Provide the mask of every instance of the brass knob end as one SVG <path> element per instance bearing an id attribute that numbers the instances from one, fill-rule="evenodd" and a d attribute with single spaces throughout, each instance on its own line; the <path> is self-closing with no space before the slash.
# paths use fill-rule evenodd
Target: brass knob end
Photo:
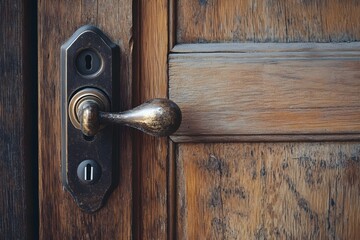
<path id="1" fill-rule="evenodd" d="M 90 137 L 96 135 L 100 128 L 99 107 L 98 103 L 95 101 L 91 100 L 87 100 L 78 105 L 77 114 L 80 124 L 80 129 L 85 136 L 89 136 Z"/>
<path id="2" fill-rule="evenodd" d="M 80 127 L 78 127 L 83 133 L 85 135 L 91 137 L 95 135 L 100 129 L 102 125 L 109 124 L 117 124 L 129 126 L 140 130 L 148 134 L 159 137 L 171 135 L 173 133 L 179 128 L 181 121 L 181 110 L 175 103 L 167 99 L 152 99 L 131 110 L 116 113 L 112 113 L 103 111 L 106 105 L 102 100 L 107 98 L 103 96 L 88 96 L 85 94 L 81 99 L 82 101 L 78 104 L 74 104 L 77 119 L 79 123 Z"/>

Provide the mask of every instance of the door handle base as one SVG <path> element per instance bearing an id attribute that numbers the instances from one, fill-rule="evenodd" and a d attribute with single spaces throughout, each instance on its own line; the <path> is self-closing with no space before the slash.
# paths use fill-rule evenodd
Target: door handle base
<path id="1" fill-rule="evenodd" d="M 114 79 L 118 79 L 114 70 L 119 68 L 119 47 L 112 42 L 97 28 L 93 26 L 83 26 L 74 33 L 69 40 L 61 46 L 61 140 L 61 155 L 62 181 L 65 188 L 72 196 L 79 207 L 86 212 L 94 212 L 103 206 L 105 197 L 107 196 L 115 181 L 114 176 L 120 175 L 114 173 L 113 162 L 114 156 L 117 148 L 113 146 L 114 131 L 111 126 L 105 128 L 95 136 L 91 138 L 84 136 L 77 128 L 75 123 L 76 113 L 69 112 L 70 107 L 74 98 L 81 98 L 81 92 L 85 86 L 90 86 L 94 89 L 100 89 L 107 98 L 104 110 L 109 111 L 118 111 L 115 106 L 109 103 L 117 103 L 113 96 L 113 92 L 119 92 L 116 86 Z"/>

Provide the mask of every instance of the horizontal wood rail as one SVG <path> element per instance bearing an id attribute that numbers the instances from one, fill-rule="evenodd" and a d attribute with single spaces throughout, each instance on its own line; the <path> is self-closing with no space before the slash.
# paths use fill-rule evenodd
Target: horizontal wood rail
<path id="1" fill-rule="evenodd" d="M 180 128 L 172 138 L 175 142 L 210 141 L 252 141 L 343 140 L 360 139 L 360 42 L 351 43 L 270 43 L 188 44 L 176 45 L 172 50 L 169 56 L 169 97 L 180 106 L 183 114 L 183 120 Z"/>

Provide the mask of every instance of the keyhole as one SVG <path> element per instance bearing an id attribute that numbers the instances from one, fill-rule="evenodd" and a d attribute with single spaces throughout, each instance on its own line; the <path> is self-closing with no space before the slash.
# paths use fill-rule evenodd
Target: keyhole
<path id="1" fill-rule="evenodd" d="M 94 170 L 93 166 L 91 164 L 87 164 L 85 168 L 84 174 L 85 176 L 84 175 L 84 180 L 88 181 L 92 181 L 93 179 L 93 177 L 94 173 L 93 175 Z"/>
<path id="2" fill-rule="evenodd" d="M 80 181 L 85 184 L 92 184 L 99 180 L 102 171 L 101 168 L 97 162 L 93 160 L 83 160 L 78 166 L 77 171 L 77 175 Z"/>
<path id="3" fill-rule="evenodd" d="M 95 74 L 101 70 L 102 64 L 102 59 L 98 53 L 95 50 L 91 49 L 85 49 L 80 52 L 76 59 L 76 67 L 79 74 L 90 77 L 91 75 Z"/>
<path id="4" fill-rule="evenodd" d="M 90 56 L 89 54 L 85 56 L 85 61 L 86 65 L 85 66 L 87 70 L 91 70 L 92 66 L 92 59 L 91 54 Z"/>

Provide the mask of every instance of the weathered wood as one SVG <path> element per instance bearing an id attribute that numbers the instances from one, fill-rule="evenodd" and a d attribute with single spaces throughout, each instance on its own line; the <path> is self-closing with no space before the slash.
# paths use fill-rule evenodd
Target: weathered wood
<path id="1" fill-rule="evenodd" d="M 356 41 L 360 40 L 360 20 L 359 16 L 360 10 L 360 5 L 358 1 L 350 0 L 326 0 L 308 1 L 290 0 L 286 1 L 278 0 L 273 1 L 251 0 L 233 1 L 211 0 L 177 0 L 177 26 L 176 31 L 178 43 L 213 42 L 328 42 L 339 42 Z"/>
<path id="2" fill-rule="evenodd" d="M 162 239 L 175 237 L 192 239 L 215 238 L 237 238 L 243 232 L 250 234 L 248 238 L 279 235 L 291 238 L 335 236 L 354 237 L 357 233 L 359 208 L 351 209 L 358 205 L 358 174 L 352 170 L 359 168 L 359 145 L 355 143 L 314 143 L 248 144 L 180 145 L 175 153 L 173 144 L 168 150 L 168 139 L 157 139 L 134 131 L 122 130 L 121 139 L 118 145 L 121 155 L 118 162 L 119 185 L 111 195 L 104 208 L 92 215 L 81 212 L 68 194 L 62 190 L 60 179 L 59 106 L 59 53 L 54 51 L 82 24 L 93 24 L 104 30 L 122 48 L 121 86 L 121 104 L 123 110 L 138 105 L 151 98 L 167 96 L 167 54 L 175 42 L 173 29 L 177 32 L 178 42 L 221 41 L 281 41 L 286 42 L 303 41 L 343 41 L 359 39 L 359 21 L 356 13 L 358 6 L 355 2 L 345 1 L 341 4 L 334 0 L 327 5 L 320 1 L 308 3 L 291 0 L 288 7 L 284 7 L 285 2 L 272 1 L 273 7 L 253 11 L 250 26 L 237 32 L 239 36 L 229 39 L 221 31 L 231 28 L 231 23 L 223 20 L 228 14 L 230 19 L 234 10 L 227 10 L 243 3 L 236 1 L 201 1 L 210 17 L 219 12 L 213 22 L 203 28 L 206 33 L 196 30 L 201 21 L 194 24 L 193 11 L 188 11 L 189 17 L 180 15 L 184 1 L 133 1 L 128 0 L 116 1 L 89 0 L 80 2 L 74 1 L 47 1 L 39 0 L 39 58 L 40 100 L 39 125 L 40 147 L 40 238 L 45 239 Z M 284 68 L 283 79 L 292 65 L 281 60 L 281 55 L 292 56 L 294 60 L 304 64 L 286 48 L 274 52 L 262 49 L 254 55 L 272 57 Z M 323 50 L 301 49 L 313 56 L 301 56 L 301 59 L 334 59 L 334 51 L 328 55 Z M 331 73 L 342 66 L 347 70 L 352 68 L 349 59 L 360 58 L 344 48 L 341 52 L 344 61 L 333 69 L 329 68 Z M 340 95 L 358 90 L 358 84 L 352 90 L 344 84 L 337 86 L 335 78 L 331 85 L 339 88 Z M 350 104 L 349 113 L 355 113 L 360 107 L 354 103 L 360 99 L 352 95 L 346 97 Z M 238 199 L 242 192 L 234 186 L 239 183 L 251 196 L 251 201 Z M 215 78 L 216 70 L 209 65 L 204 70 L 204 79 Z M 256 171 L 257 180 L 250 179 L 246 169 L 249 164 L 250 171 Z M 221 64 L 214 51 L 216 46 L 209 55 L 216 64 Z M 184 51 L 184 56 L 191 56 L 192 49 L 178 50 L 176 45 L 173 51 Z M 198 91 L 206 94 L 207 82 L 202 82 Z M 218 191 L 222 194 L 222 211 L 216 200 Z M 341 135 L 335 134 L 325 136 L 346 136 L 359 134 L 351 131 Z M 179 155 L 175 172 L 171 160 Z M 182 35 L 192 32 L 174 26 L 184 26 L 188 29 L 194 29 L 194 34 Z M 314 84 L 314 90 L 318 89 L 317 81 L 327 81 L 318 76 Z M 321 10 L 322 23 L 317 17 L 309 18 Z M 205 125 L 217 116 L 211 116 L 200 124 Z M 345 99 L 331 100 L 331 104 L 338 101 L 347 106 Z M 214 197 L 214 207 L 208 204 L 208 197 Z M 197 103 L 191 103 L 195 110 L 191 114 L 198 114 Z M 260 1 L 251 1 L 257 6 L 266 6 Z M 241 55 L 254 60 L 253 53 Z M 241 214 L 244 209 L 249 211 L 247 217 Z M 174 196 L 174 182 L 179 192 Z M 237 102 L 239 98 L 231 98 L 230 103 Z M 287 159 L 288 166 L 282 164 L 282 159 Z M 310 73 L 314 73 L 315 66 L 310 66 Z M 322 182 L 318 182 L 317 174 L 322 177 Z M 320 89 L 331 91 L 320 84 Z M 208 135 L 203 140 L 211 139 L 213 135 Z M 276 18 L 283 23 L 275 25 Z M 216 21 L 222 22 L 224 26 L 216 25 Z M 182 16 L 185 21 L 176 23 Z M 276 200 L 281 195 L 285 201 Z M 304 104 L 311 104 L 306 98 Z M 314 134 L 312 140 L 319 140 Z M 268 10 L 268 15 L 260 14 Z M 298 83 L 297 88 L 305 88 Z M 325 100 L 331 99 L 322 94 Z M 284 227 L 277 231 L 276 226 Z M 331 75 L 323 70 L 325 76 Z M 282 15 L 286 8 L 286 17 Z M 213 160 L 213 156 L 221 161 Z M 343 14 L 345 8 L 348 14 Z"/>
<path id="3" fill-rule="evenodd" d="M 174 135 L 174 140 L 179 140 L 178 136 L 184 136 L 188 139 L 192 136 L 210 136 L 216 141 L 213 136 L 228 137 L 239 135 L 287 135 L 291 134 L 308 135 L 332 135 L 336 141 L 336 134 L 349 135 L 348 139 L 353 139 L 354 134 L 360 134 L 360 80 L 359 76 L 360 62 L 360 43 L 351 43 L 352 48 L 347 47 L 341 48 L 345 44 L 324 44 L 311 44 L 307 46 L 303 44 L 295 49 L 295 45 L 279 44 L 250 44 L 251 48 L 243 44 L 238 44 L 238 50 L 233 43 L 230 48 L 232 53 L 225 49 L 221 52 L 191 53 L 171 54 L 169 58 L 169 97 L 178 104 L 182 110 L 183 120 L 179 130 Z M 190 50 L 195 47 L 190 45 Z"/>
<path id="4" fill-rule="evenodd" d="M 263 53 L 267 53 L 300 52 L 324 52 L 329 51 L 331 54 L 335 51 L 355 51 L 355 55 L 358 51 L 359 47 L 359 42 L 347 42 L 345 43 L 281 43 L 218 43 L 196 44 L 175 44 L 171 50 L 172 53 Z M 257 57 L 255 54 L 253 57 Z"/>
<path id="5" fill-rule="evenodd" d="M 317 135 L 311 134 L 307 135 L 303 134 L 289 135 L 264 135 L 258 134 L 260 135 L 174 135 L 170 137 L 174 142 L 179 143 L 190 142 L 197 143 L 204 142 L 202 143 L 221 142 L 294 142 L 305 141 L 309 142 L 328 141 L 355 141 L 360 139 L 360 134 L 323 134 Z"/>
<path id="6" fill-rule="evenodd" d="M 38 1 L 39 17 L 38 21 L 39 71 L 39 189 L 40 227 L 40 239 L 131 239 L 132 213 L 132 143 L 130 133 L 127 129 L 121 129 L 121 137 L 114 147 L 119 149 L 120 155 L 113 170 L 118 179 L 118 185 L 110 195 L 104 207 L 94 214 L 89 214 L 81 211 L 68 192 L 63 189 L 60 176 L 60 78 L 60 47 L 81 25 L 90 24 L 98 27 L 108 35 L 111 40 L 119 45 L 121 50 L 121 67 L 119 71 L 121 89 L 119 93 L 120 98 L 119 103 L 121 110 L 129 109 L 132 105 L 132 70 L 131 66 L 132 58 L 132 0 L 108 1 L 53 1 Z"/>
<path id="7" fill-rule="evenodd" d="M 357 239 L 360 235 L 360 207 L 360 147 L 359 143 L 256 143 L 252 144 L 179 144 L 177 151 L 178 156 L 176 165 L 177 187 L 177 235 L 179 239 L 317 239 Z"/>
<path id="8" fill-rule="evenodd" d="M 36 5 L 35 1 L 17 0 L 0 1 L 0 13 L 1 17 L 0 26 L 0 113 L 0 180 L 1 184 L 0 191 L 0 239 L 36 239 L 38 223 L 37 212 L 37 119 L 36 103 L 37 99 L 36 88 L 37 71 L 36 66 Z"/>
<path id="9" fill-rule="evenodd" d="M 176 12 L 175 27 L 170 24 L 170 40 L 173 44 L 169 60 L 169 97 L 178 103 L 183 112 L 183 122 L 179 131 L 171 138 L 176 142 L 191 142 L 177 144 L 176 152 L 170 155 L 176 158 L 176 173 L 170 172 L 169 184 L 176 177 L 176 197 L 175 236 L 180 239 L 355 239 L 359 237 L 360 190 L 360 144 L 356 142 L 327 142 L 360 139 L 360 80 L 359 76 L 360 62 L 359 46 L 360 33 L 359 2 L 350 0 L 288 1 L 268 1 L 174 0 L 175 4 L 170 13 Z M 266 141 L 270 143 L 221 143 L 230 141 L 257 142 Z M 198 144 L 192 142 L 216 142 L 216 144 Z M 285 143 L 302 140 L 312 143 Z M 326 44 L 326 42 L 347 42 L 340 44 Z M 204 44 L 185 44 L 181 43 L 208 43 Z M 218 42 L 238 42 L 222 44 Z"/>
<path id="10" fill-rule="evenodd" d="M 133 138 L 135 171 L 134 174 L 134 235 L 136 239 L 167 239 L 169 217 L 168 219 L 167 204 L 168 199 L 167 192 L 167 168 L 168 142 L 167 138 L 156 138 L 140 133 L 135 133 Z M 164 0 L 153 1 L 143 0 L 141 1 L 136 1 L 134 16 L 137 22 L 135 29 L 136 29 L 134 50 L 136 55 L 134 66 L 135 70 L 134 75 L 134 105 L 138 105 L 152 98 L 167 97 L 167 55 L 169 46 L 168 41 L 168 1 Z"/>

